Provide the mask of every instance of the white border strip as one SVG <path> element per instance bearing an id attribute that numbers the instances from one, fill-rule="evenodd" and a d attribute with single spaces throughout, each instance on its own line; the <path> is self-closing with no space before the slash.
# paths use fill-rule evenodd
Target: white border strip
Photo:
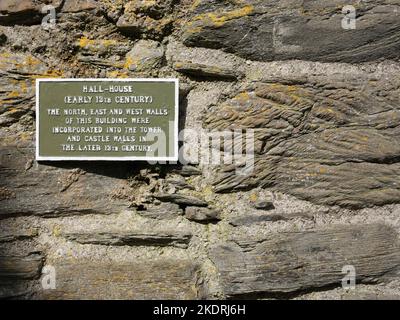
<path id="1" fill-rule="evenodd" d="M 43 78 L 39 79 L 36 79 L 36 161 L 66 161 L 70 160 L 75 161 L 177 161 L 179 153 L 178 148 L 178 132 L 179 110 L 179 79 L 175 78 L 115 78 L 111 79 L 107 78 Z M 116 157 L 84 157 L 76 156 L 67 157 L 39 156 L 39 132 L 40 114 L 39 109 L 40 105 L 39 96 L 39 84 L 42 82 L 81 82 L 83 81 L 102 82 L 106 81 L 117 82 L 171 82 L 175 83 L 175 106 L 174 145 L 174 155 L 170 157 L 140 157 L 136 156 Z"/>

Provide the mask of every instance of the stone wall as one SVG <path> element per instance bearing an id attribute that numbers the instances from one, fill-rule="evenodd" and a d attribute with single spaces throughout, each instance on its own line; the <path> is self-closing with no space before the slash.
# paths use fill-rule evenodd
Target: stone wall
<path id="1" fill-rule="evenodd" d="M 0 297 L 23 299 L 223 299 L 231 298 L 338 299 L 400 299 L 400 61 L 400 0 L 357 1 L 353 0 L 133 0 L 0 0 Z M 175 77 L 180 79 L 180 129 L 205 130 L 254 130 L 254 170 L 244 175 L 233 165 L 210 166 L 205 163 L 169 164 L 86 162 L 37 163 L 34 159 L 35 143 L 35 79 L 48 77 L 95 78 Z M 356 29 L 342 29 L 342 8 L 353 4 L 358 14 Z M 342 289 L 342 267 L 352 265 L 357 275 L 355 290 Z M 44 5 L 52 5 L 58 15 L 52 29 L 41 25 Z M 56 271 L 56 289 L 43 289 L 42 280 L 50 266 Z M 191 145 L 189 135 L 184 145 Z"/>

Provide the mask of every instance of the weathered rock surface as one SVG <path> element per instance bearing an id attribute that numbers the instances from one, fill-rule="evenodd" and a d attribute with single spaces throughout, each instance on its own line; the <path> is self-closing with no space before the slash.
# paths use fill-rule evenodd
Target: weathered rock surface
<path id="1" fill-rule="evenodd" d="M 195 176 L 200 175 L 202 174 L 201 170 L 193 166 L 187 165 L 185 165 L 180 168 L 171 170 L 172 172 L 177 173 L 185 177 Z"/>
<path id="2" fill-rule="evenodd" d="M 0 235 L 0 243 L 3 242 L 10 242 L 20 240 L 24 240 L 31 239 L 38 235 L 38 233 L 37 229 L 33 229 L 23 230 L 2 230 L 0 229 L 1 234 Z"/>
<path id="3" fill-rule="evenodd" d="M 0 247 L 0 299 L 29 299 L 35 291 L 34 286 L 37 282 L 40 276 L 44 260 L 43 252 L 39 252 L 27 250 L 24 255 L 24 249 L 20 249 L 18 254 L 14 254 L 2 251 L 6 248 Z M 12 240 L 9 236 L 5 241 L 25 240 L 29 238 L 25 236 L 21 237 L 15 236 Z"/>
<path id="4" fill-rule="evenodd" d="M 272 201 L 269 199 L 263 199 L 261 200 L 255 201 L 253 204 L 254 208 L 261 210 L 270 210 L 275 208 Z"/>
<path id="5" fill-rule="evenodd" d="M 221 220 L 219 211 L 212 209 L 200 207 L 190 207 L 190 206 L 185 208 L 185 217 L 189 220 L 204 223 L 216 222 Z"/>
<path id="6" fill-rule="evenodd" d="M 155 194 L 154 196 L 155 198 L 161 200 L 159 201 L 170 202 L 175 203 L 184 206 L 192 206 L 205 207 L 209 204 L 205 201 L 197 197 L 183 194 Z"/>
<path id="7" fill-rule="evenodd" d="M 7 50 L 4 50 L 0 52 L 0 104 L 2 107 L 0 113 L 0 127 L 8 125 L 18 121 L 23 116 L 30 113 L 34 107 L 35 79 L 41 77 L 53 77 L 62 75 L 62 70 L 50 68 L 47 65 L 29 53 L 13 53 Z"/>
<path id="8" fill-rule="evenodd" d="M 288 220 L 288 219 L 289 218 L 279 214 L 272 214 L 264 215 L 266 214 L 260 215 L 253 214 L 249 215 L 241 215 L 237 217 L 231 218 L 229 221 L 230 224 L 234 226 L 246 226 L 263 222 L 273 222 L 277 221 Z"/>
<path id="9" fill-rule="evenodd" d="M 215 66 L 203 64 L 187 62 L 185 61 L 179 61 L 175 62 L 173 66 L 176 71 L 195 77 L 206 77 L 219 79 L 226 80 L 235 80 L 243 76 L 242 74 L 236 71 Z"/>
<path id="10" fill-rule="evenodd" d="M 183 215 L 183 209 L 180 208 L 178 204 L 165 202 L 166 203 L 161 203 L 157 205 L 153 205 L 148 207 L 144 210 L 142 210 L 138 211 L 139 214 L 144 217 L 154 219 L 173 219 L 175 218 Z"/>
<path id="11" fill-rule="evenodd" d="M 18 145 L 0 146 L 0 185 L 12 195 L 0 201 L 0 218 L 24 215 L 52 216 L 75 215 L 94 213 L 102 213 L 106 214 L 118 212 L 129 207 L 129 200 L 119 196 L 119 191 L 125 188 L 129 189 L 128 182 L 117 176 L 118 172 L 111 170 L 114 176 L 106 176 L 111 172 L 105 167 L 99 169 L 103 174 L 98 175 L 79 169 L 65 169 L 43 165 L 31 165 L 34 156 L 30 137 L 28 141 L 21 141 Z"/>
<path id="12" fill-rule="evenodd" d="M 158 42 L 149 40 L 139 40 L 135 45 L 131 51 L 126 55 L 126 68 L 132 71 L 140 72 L 147 71 L 151 71 L 161 66 L 162 61 L 164 54 L 164 50 L 162 46 Z"/>
<path id="13" fill-rule="evenodd" d="M 223 169 L 214 183 L 218 192 L 258 186 L 272 187 L 320 204 L 361 207 L 399 202 L 400 196 L 398 172 L 400 168 L 398 161 L 400 148 L 396 141 L 399 134 L 397 120 L 399 116 L 399 97 L 391 91 L 382 96 L 381 90 L 386 90 L 384 81 L 379 81 L 366 87 L 355 84 L 348 78 L 349 88 L 344 88 L 342 82 L 329 82 L 329 91 L 317 88 L 318 82 L 311 89 L 304 85 L 291 85 L 258 83 L 251 89 L 238 94 L 218 107 L 219 112 L 209 114 L 204 121 L 208 128 L 220 130 L 247 129 L 254 129 L 255 145 L 255 159 L 254 172 L 246 177 L 236 175 L 235 171 Z M 398 78 L 393 75 L 394 93 L 399 90 Z M 327 80 L 322 76 L 320 82 L 324 84 Z"/>
<path id="14" fill-rule="evenodd" d="M 30 284 L 25 281 L 16 281 L 14 280 L 3 282 L 0 279 L 0 299 L 4 300 L 9 299 L 27 299 L 31 298 L 34 291 L 30 285 Z"/>
<path id="15" fill-rule="evenodd" d="M 114 39 L 90 39 L 86 37 L 81 37 L 76 43 L 77 48 L 79 48 L 80 52 L 86 55 L 95 53 L 100 56 L 104 56 L 114 54 L 120 54 L 120 55 L 124 54 L 130 50 L 130 43 L 127 41 L 118 41 Z"/>
<path id="16" fill-rule="evenodd" d="M 130 1 L 125 4 L 123 15 L 118 20 L 116 25 L 121 31 L 130 36 L 138 36 L 153 39 L 159 39 L 166 35 L 168 35 L 172 30 L 173 19 L 167 14 L 171 13 L 176 1 L 174 0 L 168 0 L 166 1 L 158 0 L 156 1 Z"/>
<path id="17" fill-rule="evenodd" d="M 64 0 L 64 3 L 62 7 L 62 12 L 69 13 L 75 13 L 88 10 L 94 10 L 98 8 L 98 4 L 96 1 L 92 0 Z"/>
<path id="18" fill-rule="evenodd" d="M 161 260 L 139 261 L 125 264 L 117 263 L 109 263 L 102 261 L 81 261 L 77 263 L 63 261 L 55 265 L 57 272 L 57 288 L 54 290 L 47 290 L 37 293 L 38 297 L 44 299 L 159 299 L 195 299 L 197 294 L 195 288 L 197 266 L 187 260 L 177 260 L 159 259 Z"/>
<path id="19" fill-rule="evenodd" d="M 0 281 L 7 279 L 34 279 L 39 277 L 43 263 L 43 256 L 38 253 L 33 253 L 26 256 L 8 256 L 0 255 Z"/>
<path id="20" fill-rule="evenodd" d="M 76 48 L 80 51 L 77 60 L 86 64 L 99 66 L 102 67 L 108 67 L 117 69 L 121 69 L 126 68 L 128 64 L 125 59 L 126 53 L 130 50 L 131 46 L 130 41 L 122 41 L 114 39 L 90 39 L 86 37 L 81 37 L 76 43 Z"/>
<path id="21" fill-rule="evenodd" d="M 397 14 L 399 9 L 399 3 L 392 1 L 365 2 L 336 0 L 328 3 L 321 1 L 302 1 L 291 0 L 283 2 L 275 0 L 264 1 L 254 0 L 236 2 L 215 0 L 208 0 L 195 3 L 189 11 L 189 17 L 183 24 L 183 40 L 186 45 L 221 49 L 248 59 L 263 61 L 295 59 L 318 61 L 334 61 L 353 62 L 368 61 L 383 58 L 398 58 L 400 45 L 399 38 L 400 26 Z M 342 21 L 345 16 L 341 9 L 346 5 L 354 5 L 357 9 L 356 29 L 350 30 L 342 28 Z"/>
<path id="22" fill-rule="evenodd" d="M 185 178 L 181 176 L 170 176 L 165 179 L 165 182 L 169 188 L 169 190 L 173 189 L 175 191 L 187 189 L 194 190 L 193 186 L 192 186 L 186 182 Z"/>
<path id="23" fill-rule="evenodd" d="M 60 234 L 68 240 L 77 242 L 83 244 L 96 244 L 101 245 L 124 246 L 173 246 L 183 248 L 187 248 L 192 235 L 189 233 L 181 233 L 173 231 L 158 231 L 156 230 L 152 232 L 140 231 L 130 231 L 124 232 L 120 231 L 110 232 L 63 232 Z"/>
<path id="24" fill-rule="evenodd" d="M 357 277 L 357 283 L 378 281 L 400 267 L 399 243 L 397 233 L 390 226 L 378 225 L 338 226 L 332 228 L 310 231 L 275 234 L 268 238 L 236 238 L 226 243 L 214 247 L 211 251 L 211 257 L 218 270 L 225 295 L 231 297 L 265 293 L 289 293 L 333 285 L 341 286 L 342 268 L 347 265 L 355 266 Z"/>

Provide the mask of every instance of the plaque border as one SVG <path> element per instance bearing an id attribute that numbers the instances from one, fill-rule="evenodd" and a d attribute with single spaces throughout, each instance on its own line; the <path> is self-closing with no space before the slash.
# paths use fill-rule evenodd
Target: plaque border
<path id="1" fill-rule="evenodd" d="M 179 117 L 179 78 L 41 78 L 36 80 L 35 98 L 36 102 L 35 110 L 36 114 L 36 145 L 35 156 L 36 161 L 178 161 L 179 153 L 178 147 L 179 147 L 178 135 L 179 125 L 178 127 Z M 40 121 L 39 104 L 39 86 L 41 82 L 81 82 L 83 81 L 96 81 L 100 82 L 104 81 L 125 82 L 173 82 L 175 85 L 175 113 L 174 122 L 175 120 L 174 129 L 174 154 L 169 157 L 143 157 L 137 156 L 115 157 L 112 156 L 108 157 L 100 156 L 102 157 L 92 157 L 72 156 L 68 157 L 62 156 L 39 156 L 39 125 Z"/>

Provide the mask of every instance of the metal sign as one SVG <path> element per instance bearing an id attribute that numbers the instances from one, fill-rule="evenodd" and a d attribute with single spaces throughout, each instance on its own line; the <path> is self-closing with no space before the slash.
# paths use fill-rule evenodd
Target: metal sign
<path id="1" fill-rule="evenodd" d="M 178 88 L 179 84 L 177 79 L 37 79 L 36 84 L 36 160 L 122 160 L 174 161 L 178 159 Z"/>

